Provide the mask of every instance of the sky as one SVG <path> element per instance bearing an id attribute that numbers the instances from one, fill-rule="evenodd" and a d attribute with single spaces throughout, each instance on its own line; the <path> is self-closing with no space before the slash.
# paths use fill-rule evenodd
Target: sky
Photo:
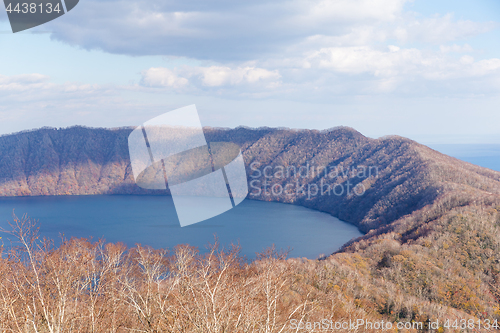
<path id="1" fill-rule="evenodd" d="M 500 2 L 496 0 L 328 0 L 257 0 L 249 1 L 227 0 L 160 1 L 130 0 L 81 0 L 72 11 L 48 23 L 24 32 L 12 34 L 5 10 L 0 10 L 0 135 L 44 126 L 63 127 L 78 125 L 97 127 L 137 126 L 158 115 L 187 105 L 196 104 L 203 125 L 216 127 L 259 126 L 320 129 L 349 126 L 372 138 L 388 135 L 401 135 L 427 144 L 446 143 L 500 143 Z"/>

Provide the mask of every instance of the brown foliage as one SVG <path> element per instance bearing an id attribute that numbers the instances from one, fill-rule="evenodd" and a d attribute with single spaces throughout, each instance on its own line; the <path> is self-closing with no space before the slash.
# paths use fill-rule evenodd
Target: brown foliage
<path id="1" fill-rule="evenodd" d="M 293 332 L 302 330 L 292 329 L 291 320 L 317 323 L 323 320 L 338 322 L 361 319 L 369 321 L 418 321 L 426 324 L 429 319 L 496 318 L 500 313 L 498 305 L 500 285 L 498 279 L 500 270 L 493 252 L 498 252 L 500 242 L 494 236 L 497 226 L 489 223 L 498 219 L 498 211 L 479 209 L 467 217 L 464 211 L 435 226 L 443 228 L 439 234 L 434 232 L 412 244 L 401 244 L 395 239 L 379 239 L 356 253 L 339 253 L 323 260 L 286 259 L 286 254 L 271 248 L 258 255 L 255 261 L 248 262 L 239 256 L 238 247 L 224 249 L 215 241 L 205 254 L 187 245 L 176 246 L 172 251 L 141 246 L 127 248 L 123 245 L 77 239 L 63 240 L 60 246 L 54 247 L 50 241 L 38 239 L 36 224 L 26 216 L 14 219 L 8 232 L 16 240 L 2 254 L 0 262 L 0 332 Z M 473 255 L 474 260 L 453 254 Z M 482 238 L 482 247 L 475 242 L 477 236 Z M 439 261 L 437 253 L 445 254 Z M 367 332 L 378 330 L 362 329 Z"/>
<path id="2" fill-rule="evenodd" d="M 208 253 L 201 254 L 194 248 L 187 246 L 177 246 L 172 253 L 138 245 L 130 250 L 121 244 L 105 244 L 101 241 L 93 242 L 83 239 L 64 240 L 58 248 L 53 247 L 50 241 L 38 239 L 36 224 L 27 217 L 20 218 L 14 217 L 10 232 L 5 230 L 17 240 L 1 258 L 0 307 L 0 330 L 19 332 L 118 332 L 125 331 L 148 332 L 282 332 L 290 318 L 300 318 L 308 308 L 308 302 L 301 297 L 289 298 L 285 302 L 283 298 L 288 291 L 292 280 L 289 265 L 280 254 L 270 250 L 260 255 L 258 260 L 251 264 L 245 263 L 238 253 L 238 248 L 223 249 L 216 243 L 210 246 Z"/>

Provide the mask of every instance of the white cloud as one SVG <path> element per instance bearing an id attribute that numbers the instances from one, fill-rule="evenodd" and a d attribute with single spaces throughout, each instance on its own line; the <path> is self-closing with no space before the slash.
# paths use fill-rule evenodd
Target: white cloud
<path id="1" fill-rule="evenodd" d="M 180 1 L 154 2 L 143 0 L 113 0 L 107 1 L 87 0 L 83 6 L 65 16 L 46 24 L 43 28 L 55 31 L 52 38 L 88 49 L 101 49 L 107 52 L 134 55 L 162 55 L 185 56 L 198 59 L 209 59 L 220 63 L 226 61 L 256 60 L 267 54 L 275 54 L 292 45 L 311 36 L 318 35 L 339 36 L 360 26 L 394 21 L 399 17 L 407 0 L 264 0 L 245 2 L 231 1 L 204 1 L 184 2 Z"/>
<path id="2" fill-rule="evenodd" d="M 468 56 L 465 56 L 460 59 L 468 65 L 470 65 L 469 72 L 471 76 L 485 76 L 493 74 L 500 74 L 500 59 L 491 59 L 483 60 L 476 62 L 470 62 L 474 59 L 471 57 L 464 60 L 463 58 Z"/>
<path id="3" fill-rule="evenodd" d="M 459 53 L 469 53 L 474 51 L 474 49 L 468 44 L 460 45 L 455 44 L 451 45 L 440 45 L 440 51 L 444 53 L 448 53 L 452 52 Z"/>
<path id="4" fill-rule="evenodd" d="M 139 102 L 130 96 L 138 91 L 137 87 L 111 86 L 92 84 L 81 84 L 69 82 L 62 84 L 51 83 L 50 77 L 38 74 L 27 74 L 13 76 L 0 76 L 0 130 L 1 134 L 45 126 L 61 127 L 74 125 L 101 126 L 127 126 L 139 124 L 144 116 L 144 112 L 150 111 L 154 106 L 149 105 L 146 98 Z"/>
<path id="5" fill-rule="evenodd" d="M 50 81 L 50 77 L 39 74 L 23 74 L 25 75 L 5 76 L 0 75 L 0 96 L 2 103 L 0 106 L 0 111 L 13 108 L 13 106 L 22 109 L 27 105 L 35 106 L 40 109 L 48 108 L 57 105 L 71 108 L 71 105 L 86 105 L 99 98 L 100 102 L 109 97 L 117 94 L 116 92 L 110 93 L 115 88 L 91 84 L 80 84 L 68 82 L 63 84 L 56 84 Z"/>
<path id="6" fill-rule="evenodd" d="M 406 0 L 268 0 L 241 1 L 227 0 L 162 1 L 154 2 L 142 0 L 86 0 L 78 9 L 44 26 L 44 30 L 54 30 L 52 38 L 88 49 L 99 49 L 106 52 L 137 56 L 146 55 L 180 56 L 188 59 L 174 64 L 148 64 L 143 67 L 139 84 L 126 87 L 71 84 L 54 85 L 45 75 L 29 74 L 25 77 L 0 77 L 0 95 L 5 102 L 21 107 L 23 97 L 34 109 L 61 108 L 96 113 L 85 109 L 127 110 L 132 105 L 120 99 L 120 92 L 139 92 L 157 96 L 169 95 L 206 98 L 218 97 L 230 100 L 253 100 L 267 98 L 334 105 L 341 97 L 367 98 L 413 96 L 453 97 L 496 96 L 500 93 L 500 59 L 483 55 L 472 38 L 496 28 L 496 23 L 459 20 L 450 14 L 427 17 L 403 10 Z"/>
<path id="7" fill-rule="evenodd" d="M 395 27 L 389 27 L 392 31 L 391 36 L 396 38 L 402 42 L 409 42 L 416 41 L 437 44 L 464 39 L 490 31 L 499 25 L 493 22 L 475 22 L 468 20 L 454 20 L 454 16 L 450 14 L 428 18 L 420 19 L 411 14 L 407 14 L 399 18 L 399 24 Z"/>
<path id="8" fill-rule="evenodd" d="M 295 53 L 322 48 L 331 47 L 370 46 L 396 42 L 401 44 L 420 43 L 433 45 L 440 44 L 441 52 L 472 52 L 472 47 L 467 44 L 460 46 L 456 44 L 447 45 L 447 43 L 470 38 L 498 28 L 499 24 L 492 22 L 476 22 L 460 20 L 456 21 L 451 14 L 429 18 L 418 18 L 415 13 L 403 13 L 392 21 L 361 21 L 354 24 L 345 24 L 342 31 L 332 34 L 318 34 L 307 36 L 294 44 L 288 46 L 287 51 Z"/>
<path id="9" fill-rule="evenodd" d="M 35 73 L 33 74 L 25 74 L 12 76 L 8 76 L 0 75 L 0 91 L 23 91 L 27 89 L 38 88 L 42 88 L 47 85 L 49 78 L 50 77 Z"/>
<path id="10" fill-rule="evenodd" d="M 478 58 L 467 38 L 495 29 L 496 23 L 454 19 L 452 14 L 423 17 L 417 13 L 405 11 L 404 6 L 410 0 L 258 0 L 247 2 L 224 0 L 182 2 L 177 0 L 165 2 L 152 2 L 144 0 L 87 0 L 84 6 L 64 17 L 49 24 L 55 32 L 53 38 L 91 49 L 101 49 L 107 52 L 134 55 L 157 55 L 180 56 L 204 61 L 201 66 L 153 67 L 143 71 L 140 85 L 144 87 L 159 87 L 182 93 L 254 97 L 279 96 L 286 98 L 330 98 L 339 94 L 383 94 L 405 91 L 428 93 L 431 86 L 433 93 L 463 91 L 463 83 L 449 81 L 444 87 L 436 87 L 434 82 L 472 77 L 476 79 L 478 88 L 491 84 L 491 77 L 497 75 L 495 59 L 486 60 Z"/>
<path id="11" fill-rule="evenodd" d="M 253 84 L 262 81 L 274 81 L 279 80 L 280 76 L 277 70 L 271 71 L 262 68 L 248 67 L 238 67 L 234 69 L 223 66 L 212 66 L 208 67 L 200 67 L 197 69 L 201 74 L 203 84 L 210 87 L 216 87 L 226 85 L 237 85 L 246 83 Z"/>
<path id="12" fill-rule="evenodd" d="M 168 87 L 172 88 L 177 89 L 184 87 L 189 83 L 188 79 L 179 76 L 175 74 L 172 70 L 165 68 L 151 68 L 142 72 L 142 82 L 141 82 L 144 86 L 157 87 Z"/>
<path id="13" fill-rule="evenodd" d="M 470 65 L 474 63 L 474 58 L 472 56 L 468 55 L 464 55 L 459 59 L 459 63 L 463 65 Z"/>
<path id="14" fill-rule="evenodd" d="M 408 79 L 417 76 L 432 80 L 499 74 L 500 59 L 489 59 L 476 62 L 472 56 L 466 54 L 457 60 L 441 52 L 424 52 L 415 48 L 407 49 L 389 45 L 387 50 L 379 50 L 368 46 L 358 47 L 342 47 L 324 48 L 312 53 L 306 57 L 306 61 L 313 67 L 354 75 L 367 73 L 377 77 L 388 77 L 407 76 Z"/>
<path id="15" fill-rule="evenodd" d="M 404 5 L 409 0 L 311 0 L 297 0 L 295 1 L 290 1 L 288 5 L 296 9 L 296 14 L 290 17 L 288 21 L 290 26 L 303 24 L 316 25 L 320 23 L 327 23 L 334 26 L 336 22 L 346 23 L 375 22 L 394 21 L 401 13 Z"/>
<path id="16" fill-rule="evenodd" d="M 422 51 L 416 48 L 406 48 L 394 45 L 389 45 L 385 47 L 357 46 L 324 48 L 299 56 L 282 59 L 274 59 L 241 66 L 183 66 L 172 69 L 160 68 L 150 68 L 142 73 L 141 85 L 145 87 L 163 87 L 174 91 L 199 95 L 211 94 L 258 98 L 274 97 L 298 100 L 312 100 L 333 101 L 335 96 L 350 95 L 406 94 L 423 96 L 427 94 L 447 96 L 487 94 L 494 95 L 500 93 L 500 59 L 477 60 L 468 53 L 456 58 L 455 52 L 443 52 L 443 49 Z M 468 47 L 450 46 L 453 51 L 468 49 Z"/>
<path id="17" fill-rule="evenodd" d="M 324 48 L 312 53 L 307 57 L 307 61 L 311 63 L 313 67 L 321 68 L 343 73 L 354 74 L 369 73 L 376 76 L 388 76 L 411 72 L 422 67 L 429 66 L 436 59 L 425 59 L 420 51 L 416 49 L 401 49 L 396 46 L 389 46 L 387 51 L 377 50 L 367 46 L 361 47 L 344 47 Z"/>
<path id="18" fill-rule="evenodd" d="M 233 68 L 225 66 L 210 66 L 206 67 L 200 66 L 183 66 L 172 70 L 165 68 L 151 68 L 142 72 L 142 76 L 141 85 L 149 87 L 163 87 L 181 91 L 186 90 L 193 92 L 207 89 L 228 88 L 239 86 L 245 86 L 250 89 L 256 90 L 279 86 L 279 80 L 281 76 L 277 70 L 272 71 L 252 66 L 237 67 Z"/>

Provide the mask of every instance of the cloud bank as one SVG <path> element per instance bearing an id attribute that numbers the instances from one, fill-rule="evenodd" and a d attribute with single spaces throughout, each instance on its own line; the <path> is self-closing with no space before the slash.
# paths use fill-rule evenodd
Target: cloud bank
<path id="1" fill-rule="evenodd" d="M 411 0 L 257 0 L 253 1 L 205 0 L 183 1 L 177 0 L 153 1 L 137 0 L 85 0 L 72 12 L 37 29 L 51 32 L 51 39 L 86 50 L 99 50 L 109 54 L 126 55 L 133 59 L 145 56 L 163 56 L 165 65 L 152 64 L 140 69 L 137 78 L 127 86 L 86 84 L 76 83 L 54 84 L 43 70 L 36 73 L 0 77 L 0 95 L 5 102 L 0 108 L 6 118 L 8 109 L 32 110 L 66 109 L 78 115 L 72 118 L 76 124 L 87 115 L 109 114 L 125 124 L 127 112 L 146 109 L 150 99 L 158 101 L 157 106 L 166 100 L 189 101 L 219 98 L 212 105 L 227 100 L 228 110 L 243 110 L 232 101 L 247 105 L 249 101 L 267 101 L 271 106 L 273 102 L 309 109 L 303 105 L 340 105 L 350 110 L 363 109 L 380 114 L 378 122 L 384 118 L 399 119 L 399 110 L 389 113 L 394 101 L 438 100 L 444 103 L 452 99 L 455 106 L 480 104 L 489 111 L 500 95 L 500 55 L 494 55 L 500 22 L 474 21 L 456 17 L 452 12 L 425 16 L 410 10 Z M 368 111 L 359 111 L 353 119 L 370 119 L 370 126 L 377 118 Z M 272 116 L 269 111 L 257 111 L 251 116 L 264 122 Z M 308 126 L 299 115 L 296 127 Z M 420 119 L 420 112 L 412 110 L 412 117 Z M 435 112 L 444 112 L 437 102 Z M 359 128 L 358 123 L 341 123 Z M 291 116 L 279 114 L 279 121 Z M 317 114 L 315 118 L 322 119 L 326 114 Z"/>

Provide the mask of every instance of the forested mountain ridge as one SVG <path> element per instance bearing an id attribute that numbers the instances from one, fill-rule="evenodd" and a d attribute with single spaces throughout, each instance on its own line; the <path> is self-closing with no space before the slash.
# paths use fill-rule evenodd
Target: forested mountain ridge
<path id="1" fill-rule="evenodd" d="M 228 141 L 238 144 L 242 149 L 249 181 L 249 198 L 253 199 L 293 203 L 327 212 L 341 219 L 355 224 L 365 231 L 389 224 L 406 215 L 416 211 L 453 192 L 457 193 L 476 190 L 480 193 L 500 193 L 500 173 L 463 162 L 442 154 L 408 139 L 393 136 L 377 139 L 371 139 L 350 128 L 337 128 L 325 131 L 277 129 L 268 128 L 250 129 L 241 127 L 234 129 L 205 128 L 207 142 Z M 133 180 L 128 152 L 127 140 L 132 128 L 104 129 L 73 127 L 64 129 L 45 128 L 0 137 L 0 196 L 75 195 L 110 194 L 166 194 L 161 191 L 150 191 L 139 188 Z M 356 185 L 361 186 L 357 192 L 353 190 Z M 330 188 L 329 194 L 321 191 Z"/>
<path id="2" fill-rule="evenodd" d="M 356 225 L 367 234 L 344 246 L 339 252 L 318 261 L 296 259 L 273 261 L 266 267 L 258 263 L 244 272 L 234 274 L 238 286 L 247 286 L 246 274 L 267 267 L 261 278 L 267 283 L 271 275 L 280 287 L 279 305 L 284 307 L 277 311 L 281 324 L 288 325 L 289 314 L 303 305 L 303 318 L 311 321 L 326 318 L 337 320 L 357 319 L 417 322 L 425 323 L 424 328 L 405 330 L 409 332 L 423 331 L 444 332 L 445 320 L 469 320 L 493 323 L 500 320 L 500 173 L 449 157 L 411 140 L 395 136 L 371 139 L 350 128 L 337 128 L 325 131 L 262 128 L 256 129 L 241 128 L 229 129 L 204 128 L 207 142 L 228 141 L 236 143 L 242 148 L 248 175 L 250 199 L 286 202 L 322 210 Z M 133 128 L 101 129 L 74 127 L 65 129 L 47 128 L 0 137 L 0 196 L 152 193 L 163 194 L 140 189 L 133 183 L 126 139 Z M 325 184 L 338 191 L 337 194 L 320 193 Z M 440 320 L 438 330 L 430 328 L 430 321 Z M 256 307 L 261 306 L 259 295 L 255 294 Z M 362 185 L 363 191 L 357 193 L 351 190 Z M 340 193 L 340 189 L 346 190 L 350 185 L 351 193 Z M 365 329 L 369 333 L 379 330 Z"/>

